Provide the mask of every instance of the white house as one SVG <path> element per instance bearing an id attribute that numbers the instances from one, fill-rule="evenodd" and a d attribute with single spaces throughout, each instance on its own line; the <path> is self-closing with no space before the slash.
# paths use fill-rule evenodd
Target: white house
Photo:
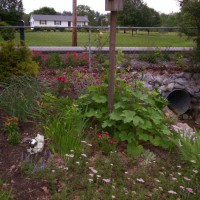
<path id="1" fill-rule="evenodd" d="M 31 28 L 40 27 L 73 27 L 73 18 L 72 16 L 60 15 L 46 15 L 36 14 L 32 14 L 30 18 L 30 24 Z M 80 27 L 84 26 L 88 26 L 88 23 L 89 21 L 87 16 L 77 16 L 77 26 L 81 26 Z"/>

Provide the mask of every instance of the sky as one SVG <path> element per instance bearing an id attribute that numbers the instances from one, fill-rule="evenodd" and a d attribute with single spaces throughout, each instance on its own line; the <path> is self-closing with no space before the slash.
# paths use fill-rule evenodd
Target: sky
<path id="1" fill-rule="evenodd" d="M 35 1 L 27 0 L 22 0 L 25 11 L 27 14 L 34 10 L 36 10 L 43 7 L 53 7 L 57 12 L 70 11 L 72 12 L 72 1 L 74 0 L 33 0 Z M 143 0 L 143 2 L 147 4 L 149 8 L 154 8 L 156 11 L 168 14 L 172 12 L 179 12 L 180 8 L 178 5 L 178 0 Z M 77 0 L 77 4 L 80 5 L 86 5 L 90 7 L 91 9 L 92 10 L 100 12 L 101 14 L 106 13 L 105 8 L 105 0 Z"/>

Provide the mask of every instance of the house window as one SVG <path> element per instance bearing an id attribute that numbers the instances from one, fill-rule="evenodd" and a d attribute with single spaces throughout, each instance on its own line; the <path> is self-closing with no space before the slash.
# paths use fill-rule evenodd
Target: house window
<path id="1" fill-rule="evenodd" d="M 40 20 L 40 25 L 46 25 L 47 23 L 47 21 L 45 20 Z"/>
<path id="2" fill-rule="evenodd" d="M 61 21 L 54 21 L 54 25 L 61 25 Z"/>

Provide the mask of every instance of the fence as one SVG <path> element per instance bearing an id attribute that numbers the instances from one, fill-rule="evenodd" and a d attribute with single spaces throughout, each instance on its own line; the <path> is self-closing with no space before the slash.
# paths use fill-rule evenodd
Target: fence
<path id="1" fill-rule="evenodd" d="M 7 35 L 8 34 L 14 33 L 14 40 L 18 43 L 26 44 L 28 46 L 33 50 L 52 52 L 50 51 L 65 52 L 73 51 L 80 52 L 84 51 L 89 53 L 89 60 L 93 51 L 108 51 L 109 41 L 109 27 L 93 27 L 89 26 L 85 27 L 67 27 L 62 28 L 56 27 L 35 27 L 34 29 L 29 26 L 23 26 L 23 24 L 19 24 L 22 26 L 0 26 L 0 33 L 7 31 Z M 158 46 L 161 51 L 167 49 L 173 51 L 182 51 L 187 50 L 194 46 L 193 38 L 195 37 L 196 28 L 189 27 L 183 31 L 191 32 L 191 38 L 189 38 L 181 31 L 182 29 L 178 27 L 117 27 L 116 46 L 124 51 L 130 52 L 134 52 L 150 50 L 155 50 Z M 77 47 L 72 47 L 72 29 L 77 28 Z M 2 34 L 0 34 L 0 42 L 3 41 Z"/>

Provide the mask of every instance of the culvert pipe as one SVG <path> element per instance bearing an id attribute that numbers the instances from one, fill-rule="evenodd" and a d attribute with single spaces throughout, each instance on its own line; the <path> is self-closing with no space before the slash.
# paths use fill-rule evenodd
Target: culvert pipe
<path id="1" fill-rule="evenodd" d="M 191 101 L 191 97 L 189 92 L 185 90 L 177 89 L 178 90 L 174 90 L 169 93 L 166 98 L 167 98 L 167 99 L 169 103 L 169 108 L 171 109 L 179 115 L 181 115 L 188 111 L 190 107 Z"/>

